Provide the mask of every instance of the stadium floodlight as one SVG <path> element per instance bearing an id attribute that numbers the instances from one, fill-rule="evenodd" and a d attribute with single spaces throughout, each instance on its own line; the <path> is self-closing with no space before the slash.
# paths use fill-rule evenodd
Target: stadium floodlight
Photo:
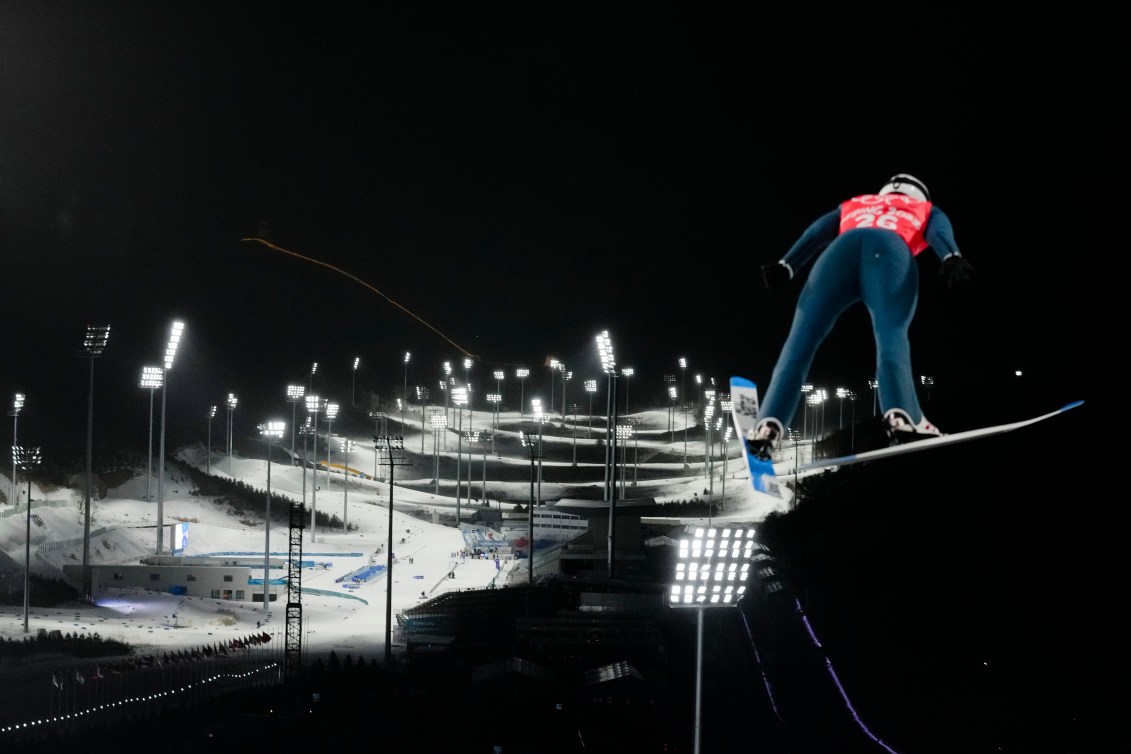
<path id="1" fill-rule="evenodd" d="M 206 474 L 210 476 L 211 446 L 211 431 L 212 421 L 216 415 L 217 407 L 216 405 L 212 405 L 209 410 L 208 419 L 207 444 Z"/>
<path id="2" fill-rule="evenodd" d="M 472 365 L 472 358 L 465 358 L 463 364 L 465 371 L 465 383 L 467 390 L 467 401 L 469 409 L 469 431 L 473 428 L 474 414 L 472 395 L 472 387 L 469 378 L 469 372 Z"/>
<path id="3" fill-rule="evenodd" d="M 291 464 L 293 467 L 296 457 L 295 439 L 296 429 L 296 417 L 297 405 L 303 400 L 305 392 L 304 386 L 291 384 L 287 386 L 287 401 L 292 403 L 292 425 L 291 448 Z"/>
<path id="4" fill-rule="evenodd" d="M 374 420 L 375 426 L 374 437 L 383 436 L 387 434 L 388 428 L 388 417 L 386 412 L 378 410 L 369 412 L 369 417 Z M 380 480 L 379 471 L 379 453 L 382 446 L 379 442 L 375 441 L 374 446 L 374 471 L 373 476 L 374 480 Z M 382 424 L 384 424 L 384 431 L 382 431 Z"/>
<path id="5" fill-rule="evenodd" d="M 535 549 L 534 526 L 534 515 L 536 506 L 535 491 L 535 461 L 540 461 L 542 456 L 541 443 L 541 433 L 537 440 L 529 434 L 520 431 L 519 435 L 520 443 L 528 452 L 531 463 L 531 472 L 529 513 L 528 520 L 529 548 L 528 565 L 529 583 L 534 584 L 534 555 Z"/>
<path id="6" fill-rule="evenodd" d="M 270 586 L 270 536 L 271 514 L 271 459 L 272 449 L 276 441 L 285 434 L 285 422 L 278 420 L 261 423 L 258 428 L 261 436 L 267 444 L 267 470 L 265 516 L 265 536 L 264 559 L 263 592 L 263 614 L 267 615 L 269 606 Z"/>
<path id="7" fill-rule="evenodd" d="M 155 390 L 163 385 L 164 370 L 159 367 L 143 367 L 139 384 L 141 388 L 150 390 L 149 430 L 148 453 L 146 488 L 146 502 L 152 501 L 151 489 L 153 441 L 153 403 Z"/>
<path id="8" fill-rule="evenodd" d="M 421 455 L 425 452 L 425 412 L 425 403 L 430 397 L 430 390 L 422 386 L 415 386 L 415 393 L 420 404 L 421 414 Z"/>
<path id="9" fill-rule="evenodd" d="M 686 383 L 686 379 L 687 359 L 682 357 L 678 360 L 681 371 L 681 382 L 680 395 L 684 397 L 684 402 L 682 406 L 684 415 L 684 424 L 683 428 L 684 442 L 684 469 L 689 468 L 687 457 L 687 439 L 688 435 L 687 412 L 686 391 L 685 387 Z"/>
<path id="10" fill-rule="evenodd" d="M 602 367 L 607 377 L 606 451 L 605 464 L 605 499 L 609 505 L 607 568 L 609 579 L 615 578 L 615 539 L 616 493 L 615 468 L 616 460 L 616 437 L 615 433 L 616 417 L 616 364 L 612 341 L 606 329 L 596 336 L 598 352 Z"/>
<path id="11" fill-rule="evenodd" d="M 379 444 L 385 452 L 386 462 L 389 466 L 389 509 L 386 578 L 385 660 L 388 664 L 392 658 L 392 628 L 393 622 L 392 601 L 394 584 L 393 573 L 394 564 L 393 549 L 394 514 L 394 468 L 399 465 L 408 465 L 412 463 L 403 457 L 404 441 L 402 436 L 388 436 L 382 437 L 374 436 L 375 443 Z M 446 421 L 446 417 L 432 417 L 438 418 Z"/>
<path id="12" fill-rule="evenodd" d="M 317 395 L 309 395 L 305 398 L 308 415 L 308 420 L 312 418 L 310 429 L 313 436 L 313 450 L 314 466 L 312 470 L 311 513 L 311 543 L 316 542 L 316 503 L 317 481 L 317 416 L 322 410 L 325 402 Z M 304 458 L 304 480 L 303 485 L 305 491 L 305 469 L 307 465 Z"/>
<path id="13" fill-rule="evenodd" d="M 515 370 L 515 375 L 520 381 L 520 419 L 524 416 L 523 410 L 524 404 L 524 386 L 525 378 L 529 376 L 530 370 L 526 368 L 519 368 Z"/>
<path id="14" fill-rule="evenodd" d="M 327 459 L 326 480 L 328 492 L 331 484 L 332 478 L 330 471 L 332 456 L 332 424 L 339 411 L 339 404 L 331 402 L 324 405 L 324 412 L 327 422 L 327 438 L 326 442 L 327 450 Z M 317 481 L 317 457 L 315 457 L 315 484 Z"/>
<path id="15" fill-rule="evenodd" d="M 163 362 L 162 401 L 161 431 L 159 449 L 158 492 L 158 504 L 156 533 L 157 539 L 156 555 L 161 555 L 163 550 L 163 543 L 162 532 L 164 523 L 163 516 L 165 441 L 166 413 L 166 396 L 168 381 L 168 371 L 172 368 L 178 347 L 183 334 L 184 324 L 180 321 L 173 321 L 171 328 L 170 337 L 167 343 Z"/>
<path id="16" fill-rule="evenodd" d="M 18 424 L 18 418 L 21 410 L 24 405 L 26 396 L 22 393 L 15 393 L 13 401 L 12 408 L 8 414 L 13 417 L 13 430 L 12 447 L 16 449 L 18 442 L 17 436 Z M 18 493 L 16 479 L 17 458 L 13 454 L 13 459 L 10 502 L 14 505 L 18 500 Z"/>
<path id="17" fill-rule="evenodd" d="M 456 524 L 458 529 L 460 524 L 461 478 L 462 441 L 463 437 L 462 424 L 462 408 L 468 401 L 468 392 L 466 386 L 453 386 L 451 393 L 453 403 L 458 407 L 459 417 L 457 429 L 457 454 L 456 481 L 456 505 L 457 515 Z"/>
<path id="18" fill-rule="evenodd" d="M 401 414 L 401 428 L 403 433 L 405 427 L 405 412 L 409 398 L 407 388 L 407 371 L 411 356 L 410 352 L 406 351 L 403 358 L 403 378 L 402 391 Z"/>
<path id="19" fill-rule="evenodd" d="M 312 391 L 313 387 L 313 378 L 318 368 L 318 363 L 313 361 L 309 377 L 309 390 Z"/>
<path id="20" fill-rule="evenodd" d="M 451 379 L 452 367 L 450 362 L 446 361 L 441 365 L 444 373 L 444 378 L 441 382 L 442 389 L 446 390 L 445 395 L 445 415 L 449 417 L 448 422 L 451 425 L 450 414 Z M 446 436 L 445 438 L 444 448 L 446 451 Z"/>
<path id="21" fill-rule="evenodd" d="M 505 370 L 494 370 L 493 376 L 496 381 L 496 397 L 494 403 L 494 429 L 497 434 L 499 413 L 502 398 L 501 393 L 501 382 L 505 377 Z"/>
<path id="22" fill-rule="evenodd" d="M 350 454 L 356 449 L 357 443 L 353 440 L 345 437 L 339 439 L 339 444 L 343 454 L 343 533 L 348 533 L 348 476 L 349 472 Z"/>
<path id="23" fill-rule="evenodd" d="M 229 393 L 226 400 L 226 404 L 228 411 L 227 443 L 228 459 L 228 473 L 230 478 L 232 472 L 231 465 L 232 461 L 234 424 L 233 423 L 233 412 L 238 404 L 238 399 L 233 393 Z"/>
<path id="24" fill-rule="evenodd" d="M 562 426 L 564 430 L 566 420 L 565 418 L 567 405 L 566 398 L 566 393 L 567 383 L 572 380 L 573 372 L 566 369 L 564 363 L 559 362 L 559 371 L 561 372 L 562 388 L 561 413 Z"/>
<path id="25" fill-rule="evenodd" d="M 624 413 L 626 416 L 630 414 L 629 407 L 629 380 L 634 374 L 634 368 L 630 367 L 623 367 L 621 370 L 621 374 L 625 379 L 625 411 Z"/>
<path id="26" fill-rule="evenodd" d="M 433 441 L 434 467 L 433 484 L 435 485 L 434 494 L 439 494 L 438 457 L 437 434 L 442 431 L 446 431 L 447 421 L 447 415 L 438 413 L 438 409 L 430 409 L 437 412 L 430 415 L 429 420 L 432 427 Z"/>
<path id="27" fill-rule="evenodd" d="M 589 409 L 588 438 L 592 439 L 592 405 L 593 397 L 597 389 L 597 382 L 595 379 L 585 380 L 584 387 L 590 396 Z"/>
<path id="28" fill-rule="evenodd" d="M 83 555 L 82 559 L 84 595 L 89 599 L 91 592 L 91 583 L 89 563 L 90 547 L 90 528 L 92 501 L 92 450 L 93 428 L 94 374 L 94 361 L 106 349 L 110 331 L 110 325 L 90 325 L 86 327 L 81 355 L 89 359 L 89 376 L 87 428 L 86 465 L 84 520 Z"/>
<path id="29" fill-rule="evenodd" d="M 694 751 L 699 752 L 701 718 L 704 609 L 720 607 L 736 607 L 740 599 L 744 596 L 756 545 L 754 528 L 740 525 L 731 527 L 687 526 L 687 535 L 678 540 L 678 552 L 672 580 L 669 587 L 668 602 L 670 608 L 694 608 L 697 613 L 695 708 L 694 727 Z"/>
<path id="30" fill-rule="evenodd" d="M 13 445 L 13 463 L 25 472 L 28 484 L 26 526 L 25 559 L 23 622 L 24 633 L 29 633 L 30 587 L 30 549 L 32 516 L 31 511 L 31 474 L 40 464 L 42 459 L 39 447 L 30 448 Z M 15 470 L 13 470 L 13 485 L 16 481 Z"/>

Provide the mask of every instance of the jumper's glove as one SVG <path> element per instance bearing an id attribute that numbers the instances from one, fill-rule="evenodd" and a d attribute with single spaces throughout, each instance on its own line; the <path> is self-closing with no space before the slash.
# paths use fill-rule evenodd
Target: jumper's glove
<path id="1" fill-rule="evenodd" d="M 762 264 L 761 269 L 762 277 L 764 285 L 767 291 L 773 292 L 782 288 L 788 283 L 792 276 L 788 267 L 780 261 L 768 264 Z"/>
<path id="2" fill-rule="evenodd" d="M 966 285 L 972 279 L 972 266 L 961 255 L 955 254 L 946 258 L 943 262 L 939 273 L 948 290 L 954 291 Z"/>

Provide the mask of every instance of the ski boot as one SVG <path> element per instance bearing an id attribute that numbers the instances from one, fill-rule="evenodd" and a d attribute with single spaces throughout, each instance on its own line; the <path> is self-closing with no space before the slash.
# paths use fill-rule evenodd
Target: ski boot
<path id="1" fill-rule="evenodd" d="M 891 446 L 941 436 L 943 433 L 923 416 L 918 424 L 912 422 L 908 413 L 902 409 L 892 407 L 883 416 L 885 429 Z"/>
<path id="2" fill-rule="evenodd" d="M 784 430 L 780 421 L 771 417 L 767 417 L 759 422 L 753 429 L 748 432 L 744 439 L 747 449 L 754 457 L 764 461 L 771 461 L 771 455 L 778 441 L 784 435 Z"/>

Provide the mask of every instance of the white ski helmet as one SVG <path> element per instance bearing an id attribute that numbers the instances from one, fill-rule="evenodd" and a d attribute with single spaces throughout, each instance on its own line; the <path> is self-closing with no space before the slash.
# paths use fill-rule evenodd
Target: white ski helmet
<path id="1" fill-rule="evenodd" d="M 902 194 L 921 201 L 930 201 L 930 194 L 924 183 L 910 174 L 896 174 L 890 178 L 878 193 L 882 195 L 893 193 Z"/>

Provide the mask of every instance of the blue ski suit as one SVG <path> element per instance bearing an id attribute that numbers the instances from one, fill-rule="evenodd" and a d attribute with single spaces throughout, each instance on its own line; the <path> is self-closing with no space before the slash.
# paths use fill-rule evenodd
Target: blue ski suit
<path id="1" fill-rule="evenodd" d="M 876 374 L 881 412 L 901 407 L 916 424 L 923 418 L 912 373 L 908 332 L 918 302 L 919 276 L 915 255 L 930 247 L 941 260 L 960 255 L 948 216 L 928 201 L 920 201 L 900 194 L 854 196 L 811 224 L 779 262 L 793 276 L 811 262 L 814 266 L 800 293 L 790 331 L 774 369 L 758 417 L 778 419 L 787 428 L 798 407 L 801 388 L 818 349 L 840 317 L 854 302 L 864 303 L 872 323 L 876 352 Z"/>

